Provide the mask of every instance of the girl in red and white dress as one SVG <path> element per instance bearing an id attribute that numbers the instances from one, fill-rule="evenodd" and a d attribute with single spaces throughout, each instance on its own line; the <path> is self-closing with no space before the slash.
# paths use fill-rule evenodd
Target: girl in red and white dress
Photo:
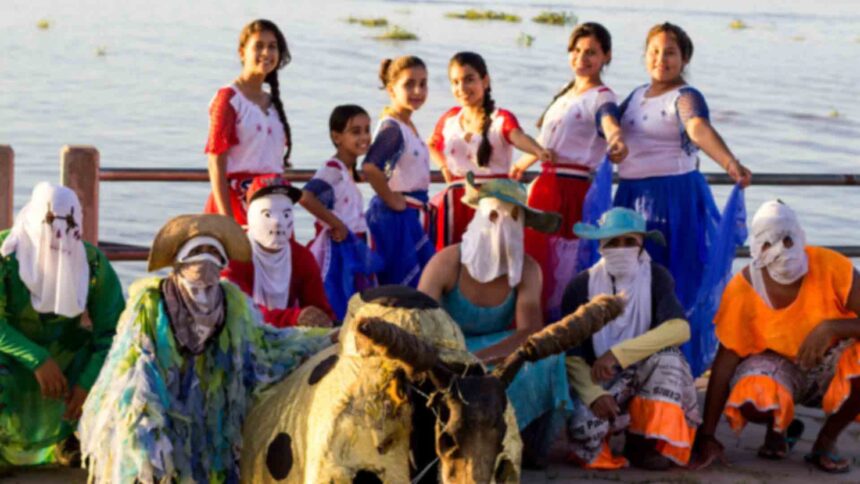
<path id="1" fill-rule="evenodd" d="M 516 117 L 509 111 L 496 107 L 491 94 L 490 80 L 486 63 L 480 55 L 472 52 L 461 52 L 454 55 L 449 63 L 449 77 L 453 94 L 460 105 L 449 110 L 440 118 L 428 143 L 431 157 L 441 169 L 449 186 L 430 202 L 437 208 L 436 245 L 437 250 L 459 242 L 474 214 L 474 209 L 462 203 L 461 199 L 465 192 L 464 177 L 469 171 L 473 172 L 478 183 L 494 178 L 507 178 L 512 164 L 513 146 L 537 158 L 550 159 L 553 155 L 522 130 Z"/>
<path id="2" fill-rule="evenodd" d="M 278 70 L 290 62 L 291 58 L 285 37 L 272 21 L 260 19 L 247 24 L 240 33 L 239 54 L 242 64 L 242 71 L 235 81 L 217 92 L 210 104 L 210 125 L 209 136 L 205 151 L 208 155 L 208 169 L 212 190 L 203 212 L 221 214 L 232 217 L 242 226 L 247 226 L 246 192 L 254 176 L 265 174 L 281 174 L 288 165 L 291 142 L 290 129 L 280 97 Z M 269 84 L 268 93 L 263 88 L 263 83 Z"/>
<path id="3" fill-rule="evenodd" d="M 617 99 L 613 91 L 604 85 L 601 78 L 601 70 L 611 61 L 611 37 L 607 29 L 598 23 L 586 22 L 574 28 L 568 44 L 570 65 L 576 76 L 554 98 L 538 122 L 541 143 L 557 155 L 556 163 L 548 163 L 544 160 L 541 173 L 531 186 L 528 204 L 538 209 L 562 214 L 562 225 L 556 233 L 547 235 L 528 229 L 526 235 L 526 251 L 540 263 L 544 271 L 544 306 L 550 313 L 560 305 L 563 288 L 582 268 L 576 268 L 578 241 L 571 227 L 582 218 L 584 199 L 590 185 L 590 175 L 607 156 L 616 163 L 624 159 L 627 153 L 619 125 Z M 511 177 L 518 179 L 538 158 L 525 154 L 511 169 Z"/>
<path id="4" fill-rule="evenodd" d="M 300 204 L 316 217 L 316 236 L 309 246 L 320 267 L 328 300 L 340 320 L 344 318 L 349 298 L 355 293 L 372 286 L 375 279 L 373 275 L 379 268 L 381 261 L 367 246 L 367 224 L 365 219 L 363 197 L 357 183 L 360 179 L 356 167 L 358 158 L 366 154 L 371 140 L 369 115 L 362 107 L 355 105 L 339 105 L 332 111 L 329 121 L 330 135 L 337 152 L 319 168 L 311 180 L 304 186 Z"/>

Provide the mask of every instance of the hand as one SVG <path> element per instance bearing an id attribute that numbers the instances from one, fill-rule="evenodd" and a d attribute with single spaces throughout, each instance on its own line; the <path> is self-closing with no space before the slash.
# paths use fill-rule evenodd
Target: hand
<path id="1" fill-rule="evenodd" d="M 88 395 L 88 391 L 75 384 L 70 395 L 66 399 L 66 410 L 62 418 L 69 421 L 76 421 L 80 419 L 82 411 L 82 406 Z"/>
<path id="2" fill-rule="evenodd" d="M 450 170 L 445 165 L 441 165 L 443 166 L 440 166 L 440 171 L 443 176 L 445 183 L 450 183 L 453 179 L 454 178 Z"/>
<path id="3" fill-rule="evenodd" d="M 327 314 L 320 309 L 314 306 L 308 306 L 301 311 L 297 319 L 297 325 L 309 327 L 332 327 L 333 323 Z"/>
<path id="4" fill-rule="evenodd" d="M 555 152 L 550 149 L 543 149 L 537 153 L 537 157 L 542 161 L 547 163 L 554 164 L 557 162 L 557 156 Z"/>
<path id="5" fill-rule="evenodd" d="M 608 381 L 612 379 L 617 372 L 620 365 L 614 354 L 609 350 L 599 357 L 592 366 L 591 373 L 592 380 L 596 383 Z"/>
<path id="6" fill-rule="evenodd" d="M 735 182 L 740 184 L 743 189 L 750 185 L 752 175 L 751 171 L 743 165 L 736 159 L 734 159 L 725 167 L 728 174 Z"/>
<path id="7" fill-rule="evenodd" d="M 713 463 L 718 460 L 725 466 L 730 466 L 724 452 L 724 447 L 713 435 L 709 436 L 705 436 L 697 435 L 696 441 L 694 445 L 695 455 L 689 467 L 693 470 L 703 469 L 709 466 Z"/>
<path id="8" fill-rule="evenodd" d="M 606 394 L 599 397 L 591 404 L 590 408 L 595 417 L 608 421 L 614 421 L 620 413 L 620 409 L 614 398 L 610 395 Z"/>
<path id="9" fill-rule="evenodd" d="M 625 159 L 629 152 L 628 148 L 621 137 L 622 136 L 616 136 L 614 140 L 609 144 L 608 149 L 608 156 L 611 162 L 617 164 L 621 162 Z"/>
<path id="10" fill-rule="evenodd" d="M 49 357 L 33 372 L 40 386 L 42 394 L 45 398 L 61 399 L 66 396 L 68 391 L 66 378 L 59 367 L 53 359 Z"/>
<path id="11" fill-rule="evenodd" d="M 333 241 L 337 242 L 341 242 L 346 239 L 349 233 L 348 229 L 342 221 L 338 219 L 336 223 L 330 228 L 330 236 Z"/>
<path id="12" fill-rule="evenodd" d="M 806 337 L 801 345 L 797 355 L 797 361 L 801 368 L 808 370 L 818 366 L 831 346 L 833 341 L 833 335 L 827 322 L 825 322 L 815 327 Z"/>
<path id="13" fill-rule="evenodd" d="M 525 172 L 528 168 L 528 166 L 522 165 L 519 163 L 515 163 L 511 168 L 509 172 L 509 177 L 514 180 L 519 181 L 522 177 Z"/>
<path id="14" fill-rule="evenodd" d="M 405 196 L 401 193 L 397 192 L 393 192 L 390 200 L 386 200 L 386 203 L 389 207 L 391 209 L 398 212 L 404 211 L 407 207 Z"/>

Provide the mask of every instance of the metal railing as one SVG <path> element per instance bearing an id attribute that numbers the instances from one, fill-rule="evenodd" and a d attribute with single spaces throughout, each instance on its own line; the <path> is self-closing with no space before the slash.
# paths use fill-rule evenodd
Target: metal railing
<path id="1" fill-rule="evenodd" d="M 75 191 L 80 199 L 84 214 L 83 232 L 85 240 L 99 245 L 112 261 L 146 261 L 149 247 L 98 240 L 99 187 L 101 182 L 209 182 L 208 172 L 204 169 L 148 168 L 101 168 L 98 150 L 90 146 L 67 146 L 61 149 L 61 182 Z M 781 173 L 756 173 L 753 178 L 753 185 L 779 186 L 860 186 L 860 174 L 803 174 Z M 0 189 L 6 194 L 0 198 L 0 230 L 12 224 L 12 199 L 14 153 L 10 146 L 0 145 Z M 292 182 L 308 182 L 316 171 L 311 169 L 291 169 L 283 175 Z M 733 185 L 733 181 L 725 173 L 703 173 L 710 185 Z M 841 245 L 829 247 L 849 257 L 860 257 L 860 245 Z M 433 170 L 430 180 L 435 183 L 445 183 L 441 173 Z M 737 252 L 737 257 L 749 257 L 749 247 L 740 247 Z M 538 173 L 526 172 L 522 181 L 531 181 Z"/>

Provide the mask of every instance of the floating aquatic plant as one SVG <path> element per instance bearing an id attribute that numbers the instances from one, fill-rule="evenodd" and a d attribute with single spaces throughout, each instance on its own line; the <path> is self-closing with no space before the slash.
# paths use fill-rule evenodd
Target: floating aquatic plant
<path id="1" fill-rule="evenodd" d="M 349 16 L 346 21 L 351 24 L 359 24 L 366 27 L 383 27 L 388 25 L 388 20 L 385 18 L 361 18 Z"/>
<path id="2" fill-rule="evenodd" d="M 801 42 L 806 40 L 806 37 L 802 35 L 796 35 L 792 37 L 791 36 L 791 40 Z"/>
<path id="3" fill-rule="evenodd" d="M 530 47 L 534 41 L 535 37 L 531 35 L 521 31 L 517 39 L 517 44 L 526 47 Z"/>
<path id="4" fill-rule="evenodd" d="M 839 118 L 841 115 L 839 111 L 835 109 L 833 109 L 828 113 L 828 117 L 833 118 Z"/>
<path id="5" fill-rule="evenodd" d="M 743 20 L 739 19 L 734 19 L 729 25 L 730 28 L 736 30 L 741 30 L 746 29 L 749 27 Z"/>
<path id="6" fill-rule="evenodd" d="M 51 22 L 47 19 L 40 19 L 36 24 L 38 28 L 42 30 L 46 30 L 50 28 L 51 24 Z"/>
<path id="7" fill-rule="evenodd" d="M 521 21 L 521 16 L 500 11 L 469 9 L 464 12 L 450 12 L 445 14 L 446 17 L 453 18 L 476 21 L 481 20 L 492 20 L 516 23 Z"/>
<path id="8" fill-rule="evenodd" d="M 532 21 L 538 23 L 554 25 L 562 25 L 573 24 L 577 22 L 577 16 L 569 12 L 562 12 L 544 11 L 532 18 Z"/>
<path id="9" fill-rule="evenodd" d="M 103 57 L 107 55 L 107 50 L 106 46 L 98 46 L 96 49 L 96 56 L 101 57 Z"/>
<path id="10" fill-rule="evenodd" d="M 414 40 L 418 40 L 418 36 L 415 34 L 399 26 L 395 25 L 382 34 L 374 37 L 375 39 L 380 40 L 392 40 L 399 41 Z"/>

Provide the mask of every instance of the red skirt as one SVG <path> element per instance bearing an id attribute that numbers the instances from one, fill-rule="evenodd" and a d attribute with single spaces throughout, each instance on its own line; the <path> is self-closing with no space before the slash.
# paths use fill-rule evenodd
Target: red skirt
<path id="1" fill-rule="evenodd" d="M 436 217 L 435 246 L 437 252 L 450 245 L 460 243 L 465 232 L 474 215 L 475 210 L 462 202 L 462 198 L 465 193 L 465 180 L 459 177 L 451 181 L 445 189 L 434 196 L 430 203 L 436 210 Z M 493 179 L 507 178 L 506 173 L 496 175 L 476 175 L 475 180 L 477 184 Z"/>
<path id="2" fill-rule="evenodd" d="M 244 228 L 247 224 L 247 210 L 246 193 L 252 182 L 254 177 L 258 176 L 267 175 L 262 173 L 256 173 L 238 172 L 228 174 L 227 179 L 229 195 L 228 195 L 234 219 Z M 212 193 L 210 193 L 204 207 L 204 213 L 218 214 L 219 213 L 217 204 Z"/>

